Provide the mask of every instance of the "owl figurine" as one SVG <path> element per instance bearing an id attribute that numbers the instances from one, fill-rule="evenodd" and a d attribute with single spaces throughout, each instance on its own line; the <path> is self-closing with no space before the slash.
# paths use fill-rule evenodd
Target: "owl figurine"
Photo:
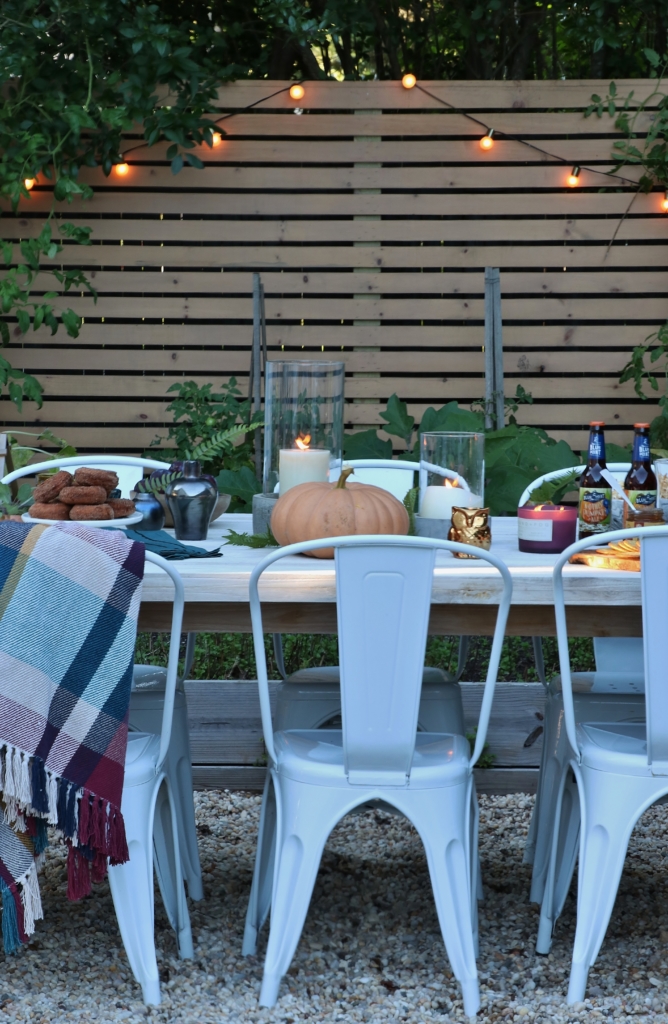
<path id="1" fill-rule="evenodd" d="M 488 551 L 491 546 L 491 530 L 489 524 L 489 508 L 468 508 L 453 506 L 452 513 L 452 524 L 448 534 L 449 540 L 478 547 Z M 473 554 L 453 552 L 455 557 L 464 558 L 473 558 L 478 557 Z"/>

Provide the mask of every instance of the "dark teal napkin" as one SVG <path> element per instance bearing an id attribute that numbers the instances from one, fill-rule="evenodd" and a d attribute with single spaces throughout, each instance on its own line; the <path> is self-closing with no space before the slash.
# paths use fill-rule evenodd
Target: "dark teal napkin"
<path id="1" fill-rule="evenodd" d="M 165 531 L 147 531 L 128 529 L 122 530 L 130 540 L 143 543 L 148 550 L 159 555 L 168 560 L 181 560 L 191 558 L 200 558 L 223 557 L 220 548 L 210 551 L 204 548 L 183 544 Z"/>

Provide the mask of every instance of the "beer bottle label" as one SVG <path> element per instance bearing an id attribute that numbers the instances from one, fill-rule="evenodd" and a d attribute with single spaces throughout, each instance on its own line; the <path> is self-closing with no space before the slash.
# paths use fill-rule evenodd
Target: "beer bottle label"
<path id="1" fill-rule="evenodd" d="M 633 454 L 632 458 L 633 462 L 640 461 L 650 461 L 651 457 L 649 437 L 647 435 L 637 434 L 634 439 Z"/>
<path id="2" fill-rule="evenodd" d="M 579 512 L 580 526 L 592 532 L 602 532 L 611 524 L 611 506 L 612 492 L 611 488 L 597 487 L 581 487 L 579 493 Z"/>
<path id="3" fill-rule="evenodd" d="M 605 459 L 605 443 L 602 434 L 593 431 L 590 435 L 588 454 L 589 460 L 598 460 Z"/>
<path id="4" fill-rule="evenodd" d="M 625 489 L 625 493 L 634 506 L 639 511 L 648 511 L 656 508 L 657 502 L 657 490 L 631 490 Z M 628 524 L 628 516 L 630 511 L 628 505 L 624 502 L 624 525 Z"/>

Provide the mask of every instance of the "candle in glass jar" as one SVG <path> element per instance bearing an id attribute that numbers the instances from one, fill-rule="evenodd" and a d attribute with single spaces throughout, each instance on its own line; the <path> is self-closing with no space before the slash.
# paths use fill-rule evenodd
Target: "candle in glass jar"
<path id="1" fill-rule="evenodd" d="M 420 503 L 420 517 L 431 519 L 451 519 L 453 506 L 459 506 L 469 508 L 482 507 L 482 497 L 474 494 L 467 489 L 451 484 L 447 479 L 444 485 L 430 485 L 426 487 Z"/>
<path id="2" fill-rule="evenodd" d="M 330 452 L 326 449 L 296 448 L 294 449 L 281 449 L 279 455 L 279 494 L 283 494 L 291 488 L 299 484 L 309 482 L 326 482 L 329 476 L 330 460 Z"/>
<path id="3" fill-rule="evenodd" d="M 576 540 L 578 512 L 576 508 L 567 506 L 559 506 L 547 503 L 543 504 L 522 506 L 518 510 L 518 536 L 519 550 L 531 553 L 561 553 Z"/>

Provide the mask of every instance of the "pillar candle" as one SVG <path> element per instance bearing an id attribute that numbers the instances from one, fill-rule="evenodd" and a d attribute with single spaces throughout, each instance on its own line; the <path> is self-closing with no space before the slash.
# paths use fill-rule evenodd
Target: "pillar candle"
<path id="1" fill-rule="evenodd" d="M 283 494 L 292 487 L 305 482 L 324 482 L 328 481 L 330 462 L 330 450 L 316 449 L 296 449 L 281 449 L 279 456 L 279 494 Z"/>
<path id="2" fill-rule="evenodd" d="M 440 485 L 428 485 L 420 503 L 419 513 L 422 518 L 441 519 L 450 519 L 452 515 L 452 509 L 454 505 L 469 508 L 482 507 L 482 497 L 473 494 L 467 489 L 459 487 L 451 487 Z"/>

